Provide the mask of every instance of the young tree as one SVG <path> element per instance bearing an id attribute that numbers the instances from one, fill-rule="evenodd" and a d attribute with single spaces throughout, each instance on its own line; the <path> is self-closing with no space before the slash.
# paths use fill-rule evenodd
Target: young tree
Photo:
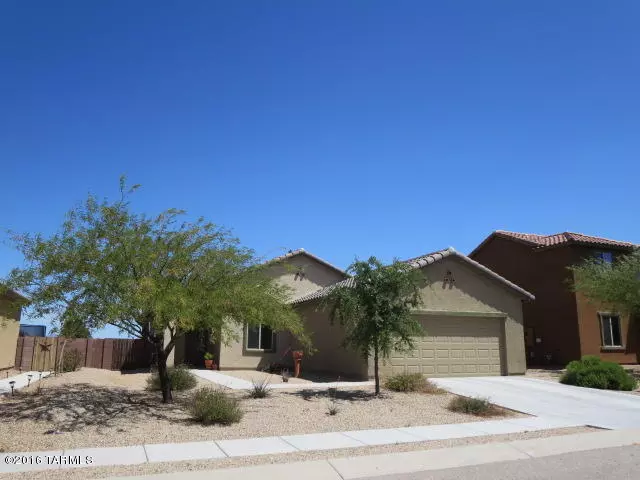
<path id="1" fill-rule="evenodd" d="M 379 363 L 380 358 L 388 359 L 393 351 L 410 351 L 415 348 L 414 341 L 415 336 L 423 335 L 423 329 L 411 310 L 421 305 L 420 288 L 426 281 L 419 271 L 402 262 L 395 261 L 390 265 L 384 265 L 373 256 L 366 261 L 356 261 L 348 267 L 347 271 L 353 275 L 352 279 L 342 282 L 332 289 L 324 301 L 324 306 L 331 308 L 331 320 L 340 322 L 345 328 L 345 346 L 357 349 L 367 359 L 373 356 L 376 395 L 380 394 Z"/>
<path id="2" fill-rule="evenodd" d="M 586 296 L 590 300 L 599 302 L 621 312 L 635 314 L 640 314 L 640 250 L 636 250 L 621 257 L 611 264 L 598 259 L 589 259 L 578 265 L 571 268 L 574 278 L 574 289 Z"/>
<path id="3" fill-rule="evenodd" d="M 72 317 L 73 311 L 69 311 L 62 315 L 60 319 L 59 336 L 67 338 L 91 338 L 91 333 L 83 318 Z"/>
<path id="4" fill-rule="evenodd" d="M 93 330 L 110 324 L 133 336 L 151 342 L 156 355 L 164 402 L 173 401 L 166 363 L 177 339 L 186 332 L 204 329 L 215 332 L 217 341 L 227 341 L 235 336 L 236 324 L 265 324 L 276 330 L 288 330 L 301 339 L 306 340 L 299 317 L 286 301 L 288 289 L 268 278 L 251 250 L 243 247 L 227 231 L 201 219 L 195 222 L 182 221 L 183 211 L 170 209 L 153 218 L 130 211 L 129 196 L 138 186 L 127 189 L 121 177 L 120 186 L 121 198 L 113 204 L 90 196 L 84 204 L 70 211 L 60 231 L 48 238 L 38 235 L 12 235 L 14 242 L 25 258 L 26 267 L 12 270 L 7 280 L 8 286 L 28 294 L 31 309 L 35 315 L 52 315 L 59 320 L 72 319 Z"/>

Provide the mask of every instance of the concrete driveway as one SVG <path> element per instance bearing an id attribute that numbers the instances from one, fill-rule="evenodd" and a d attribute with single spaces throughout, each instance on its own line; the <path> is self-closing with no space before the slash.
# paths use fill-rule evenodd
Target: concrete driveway
<path id="1" fill-rule="evenodd" d="M 617 429 L 640 428 L 640 395 L 570 386 L 543 380 L 512 376 L 505 377 L 430 378 L 438 386 L 458 395 L 489 398 L 492 403 L 511 409 L 538 416 L 553 417 L 602 428 Z"/>

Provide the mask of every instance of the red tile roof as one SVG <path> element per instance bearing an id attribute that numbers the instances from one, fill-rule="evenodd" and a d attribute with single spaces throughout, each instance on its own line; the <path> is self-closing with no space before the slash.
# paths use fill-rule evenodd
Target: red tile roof
<path id="1" fill-rule="evenodd" d="M 519 240 L 538 248 L 547 248 L 571 243 L 576 244 L 600 247 L 627 248 L 627 249 L 639 247 L 638 245 L 628 242 L 619 241 L 571 232 L 565 232 L 548 235 L 544 235 L 512 232 L 501 230 L 496 230 L 493 235 Z"/>

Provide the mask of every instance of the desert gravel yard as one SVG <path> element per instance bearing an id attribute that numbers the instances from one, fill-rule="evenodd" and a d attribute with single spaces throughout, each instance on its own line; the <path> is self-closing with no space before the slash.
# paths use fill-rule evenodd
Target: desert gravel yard
<path id="1" fill-rule="evenodd" d="M 9 452 L 95 447 L 226 439 L 305 433 L 457 423 L 481 420 L 473 416 L 451 412 L 445 408 L 454 395 L 446 394 L 437 395 L 385 392 L 382 398 L 374 398 L 371 387 L 350 390 L 338 389 L 335 396 L 339 411 L 334 417 L 327 414 L 331 400 L 327 390 L 274 391 L 266 399 L 248 399 L 247 392 L 235 391 L 229 393 L 241 398 L 245 414 L 240 423 L 229 426 L 203 426 L 190 420 L 185 406 L 191 392 L 174 393 L 175 404 L 162 405 L 159 392 L 149 392 L 144 389 L 149 373 L 128 374 L 96 369 L 83 369 L 76 372 L 63 374 L 43 381 L 40 393 L 36 394 L 37 387 L 30 387 L 30 392 L 0 399 L 0 417 L 2 421 L 0 432 L 0 449 Z M 215 386 L 199 378 L 199 385 Z M 525 416 L 514 412 L 504 412 L 512 416 Z"/>

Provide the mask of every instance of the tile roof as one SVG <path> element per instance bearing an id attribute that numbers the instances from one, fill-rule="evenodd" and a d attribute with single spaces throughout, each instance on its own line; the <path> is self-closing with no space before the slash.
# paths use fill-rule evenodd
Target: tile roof
<path id="1" fill-rule="evenodd" d="M 456 251 L 453 247 L 452 247 L 402 261 L 417 269 L 437 262 L 449 256 L 454 256 L 482 271 L 489 276 L 502 283 L 526 297 L 532 300 L 536 298 L 530 293 L 489 269 L 483 265 Z M 326 297 L 336 286 L 354 287 L 356 278 L 352 277 L 298 298 L 290 303 L 297 304 Z"/>
<path id="2" fill-rule="evenodd" d="M 570 232 L 565 232 L 547 235 L 520 233 L 501 230 L 497 230 L 491 235 L 495 235 L 522 241 L 531 245 L 537 248 L 548 248 L 572 243 L 576 244 L 603 247 L 626 248 L 636 248 L 638 245 L 628 242 L 618 241 L 600 237 L 585 235 L 580 233 Z"/>
<path id="3" fill-rule="evenodd" d="M 326 261 L 321 258 L 314 255 L 307 251 L 303 247 L 295 250 L 290 250 L 285 254 L 275 257 L 267 261 L 266 263 L 274 263 L 278 262 L 300 255 L 305 255 L 328 267 L 337 271 L 346 277 L 350 276 L 345 272 L 345 271 Z"/>

